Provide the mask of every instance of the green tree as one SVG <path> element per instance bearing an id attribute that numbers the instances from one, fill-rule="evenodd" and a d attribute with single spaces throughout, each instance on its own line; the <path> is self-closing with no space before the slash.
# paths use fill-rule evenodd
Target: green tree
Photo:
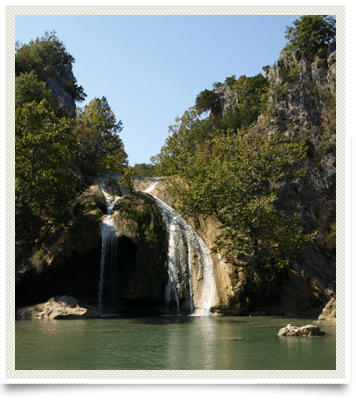
<path id="1" fill-rule="evenodd" d="M 185 162 L 185 160 L 193 156 L 198 143 L 202 143 L 209 139 L 212 131 L 211 122 L 207 119 L 200 119 L 199 115 L 195 108 L 192 107 L 184 113 L 182 117 L 177 117 L 174 124 L 169 127 L 169 135 L 161 149 L 160 153 L 150 159 L 158 175 L 174 175 L 179 165 Z"/>
<path id="2" fill-rule="evenodd" d="M 220 111 L 219 98 L 215 91 L 206 89 L 204 91 L 200 92 L 196 98 L 195 104 L 195 108 L 199 114 L 209 111 L 214 115 L 218 115 Z"/>
<path id="3" fill-rule="evenodd" d="M 16 75 L 20 75 L 21 72 L 34 72 L 38 80 L 44 81 L 46 77 L 50 77 L 55 75 L 60 75 L 62 70 L 61 66 L 68 64 L 72 65 L 75 61 L 74 57 L 68 53 L 64 45 L 57 37 L 55 31 L 49 33 L 46 31 L 44 36 L 31 41 L 27 44 L 21 44 L 16 41 L 15 63 L 16 71 Z M 68 81 L 64 88 L 72 97 L 75 101 L 79 102 L 84 100 L 86 95 L 82 86 L 78 86 L 75 76 Z"/>
<path id="4" fill-rule="evenodd" d="M 48 89 L 46 89 L 45 83 L 38 80 L 33 70 L 29 73 L 22 73 L 18 76 L 15 77 L 15 108 L 22 107 L 27 103 L 31 103 L 33 101 L 39 103 L 43 100 L 46 99 L 48 103 L 52 104 L 53 100 L 52 92 Z"/>
<path id="5" fill-rule="evenodd" d="M 123 176 L 121 177 L 118 185 L 121 187 L 123 187 L 127 190 L 129 194 L 133 192 L 134 190 L 133 180 L 132 179 L 135 174 L 134 168 L 130 167 L 126 169 Z"/>
<path id="6" fill-rule="evenodd" d="M 147 177 L 151 177 L 156 175 L 156 173 L 155 168 L 153 164 L 139 163 L 141 164 L 135 164 L 133 168 L 134 168 L 134 171 L 135 175 L 143 176 Z"/>
<path id="7" fill-rule="evenodd" d="M 73 126 L 74 132 L 77 139 L 76 164 L 80 167 L 89 172 L 94 173 L 110 172 L 115 173 L 123 173 L 128 164 L 127 157 L 122 141 L 118 134 L 123 128 L 121 121 L 117 122 L 114 114 L 110 107 L 106 98 L 102 97 L 101 99 L 95 98 L 84 108 L 77 107 L 75 120 Z"/>
<path id="8" fill-rule="evenodd" d="M 217 239 L 215 250 L 226 249 L 228 257 L 243 261 L 251 284 L 257 285 L 260 276 L 272 279 L 279 270 L 288 264 L 290 258 L 294 256 L 302 246 L 304 242 L 312 239 L 313 235 L 304 234 L 299 213 L 289 214 L 276 208 L 278 193 L 273 188 L 287 179 L 301 175 L 301 171 L 291 167 L 296 161 L 306 158 L 306 144 L 286 142 L 282 134 L 267 135 L 263 132 L 240 130 L 235 134 L 220 132 L 210 141 L 197 146 L 193 156 L 176 164 L 176 175 L 168 179 L 168 191 L 177 201 L 177 210 L 186 217 L 194 218 L 199 214 L 206 216 L 216 214 L 222 223 L 221 232 Z"/>
<path id="9" fill-rule="evenodd" d="M 240 117 L 240 126 L 237 127 L 248 126 L 257 121 L 259 115 L 262 115 L 267 108 L 268 100 L 267 94 L 268 94 L 269 85 L 266 79 L 260 74 L 252 77 L 241 76 L 235 83 L 234 88 L 239 103 L 238 110 L 238 114 Z"/>
<path id="10" fill-rule="evenodd" d="M 227 77 L 225 80 L 225 84 L 226 82 L 232 90 L 234 86 L 234 84 L 236 81 L 236 75 L 232 75 L 231 77 Z"/>
<path id="11" fill-rule="evenodd" d="M 336 21 L 334 17 L 325 15 L 304 15 L 299 19 L 295 20 L 292 27 L 286 26 L 285 37 L 289 42 L 285 47 L 284 51 L 300 50 L 305 56 L 316 57 L 314 56 L 325 57 L 326 53 L 326 46 L 336 38 Z"/>
<path id="12" fill-rule="evenodd" d="M 16 147 L 15 158 L 16 162 L 15 173 L 16 217 L 16 231 L 21 235 L 25 234 L 29 240 L 38 233 L 36 223 L 41 223 L 52 220 L 56 222 L 61 222 L 67 218 L 70 202 L 75 194 L 75 176 L 69 168 L 74 156 L 74 141 L 69 121 L 64 118 L 60 119 L 56 117 L 53 110 L 47 100 L 43 100 L 39 103 L 34 101 L 16 109 L 15 139 Z"/>

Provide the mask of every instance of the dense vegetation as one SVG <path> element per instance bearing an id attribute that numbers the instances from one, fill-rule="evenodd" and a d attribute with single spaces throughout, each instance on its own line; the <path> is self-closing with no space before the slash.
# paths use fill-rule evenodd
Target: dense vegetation
<path id="1" fill-rule="evenodd" d="M 157 174 L 153 164 L 149 164 L 143 163 L 138 164 L 136 163 L 133 168 L 134 170 L 134 175 L 149 177 L 157 176 Z"/>
<path id="2" fill-rule="evenodd" d="M 52 93 L 46 86 L 46 78 L 64 72 L 62 66 L 74 63 L 74 59 L 67 51 L 65 47 L 52 32 L 25 45 L 16 44 L 15 99 L 16 114 L 15 125 L 16 157 L 15 180 L 16 218 L 16 238 L 25 238 L 29 244 L 35 241 L 43 227 L 57 226 L 67 221 L 70 217 L 70 205 L 80 187 L 73 171 L 78 167 L 85 172 L 93 174 L 104 172 L 124 173 L 128 164 L 123 144 L 118 134 L 122 129 L 122 121 L 118 122 L 105 97 L 99 99 L 95 98 L 83 108 L 77 107 L 75 118 L 70 118 L 67 113 L 55 108 Z M 68 81 L 64 88 L 75 101 L 82 101 L 86 96 L 82 87 L 78 86 L 75 78 Z"/>

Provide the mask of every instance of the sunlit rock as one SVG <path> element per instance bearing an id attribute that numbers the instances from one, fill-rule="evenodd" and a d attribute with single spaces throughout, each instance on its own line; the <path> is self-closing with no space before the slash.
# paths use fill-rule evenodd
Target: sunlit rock
<path id="1" fill-rule="evenodd" d="M 320 328 L 314 325 L 310 325 L 299 327 L 293 326 L 289 324 L 285 327 L 280 329 L 278 333 L 278 336 L 321 336 L 325 335 L 325 331 L 320 330 Z"/>
<path id="2" fill-rule="evenodd" d="M 78 319 L 99 318 L 100 316 L 99 310 L 94 307 L 85 304 L 73 297 L 65 295 L 59 295 L 48 300 L 47 302 L 22 308 L 17 311 L 17 319 Z"/>

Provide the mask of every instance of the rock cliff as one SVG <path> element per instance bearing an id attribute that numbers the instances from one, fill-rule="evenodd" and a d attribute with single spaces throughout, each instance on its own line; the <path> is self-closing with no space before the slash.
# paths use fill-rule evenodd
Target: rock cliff
<path id="1" fill-rule="evenodd" d="M 233 109 L 237 107 L 238 105 L 238 101 L 234 92 L 227 83 L 224 83 L 215 90 L 215 92 L 218 96 L 219 104 L 219 110 L 221 110 L 221 117 L 223 118 L 226 114 L 229 109 Z"/>
<path id="2" fill-rule="evenodd" d="M 47 89 L 51 90 L 54 100 L 54 108 L 62 115 L 69 115 L 70 117 L 74 117 L 76 107 L 74 99 L 68 91 L 69 83 L 75 79 L 73 73 L 71 64 L 60 64 L 56 66 L 56 72 L 48 76 L 45 69 L 43 73 L 43 78 L 46 84 Z"/>

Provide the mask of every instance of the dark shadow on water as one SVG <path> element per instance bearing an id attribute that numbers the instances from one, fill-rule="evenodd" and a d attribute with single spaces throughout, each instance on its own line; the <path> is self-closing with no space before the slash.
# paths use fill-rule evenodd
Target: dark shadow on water
<path id="1" fill-rule="evenodd" d="M 176 315 L 168 316 L 163 315 L 153 316 L 125 316 L 119 316 L 104 318 L 105 319 L 128 320 L 133 323 L 140 324 L 162 325 L 165 324 L 184 324 L 193 323 L 196 317 L 188 316 L 184 315 L 180 316 Z"/>

